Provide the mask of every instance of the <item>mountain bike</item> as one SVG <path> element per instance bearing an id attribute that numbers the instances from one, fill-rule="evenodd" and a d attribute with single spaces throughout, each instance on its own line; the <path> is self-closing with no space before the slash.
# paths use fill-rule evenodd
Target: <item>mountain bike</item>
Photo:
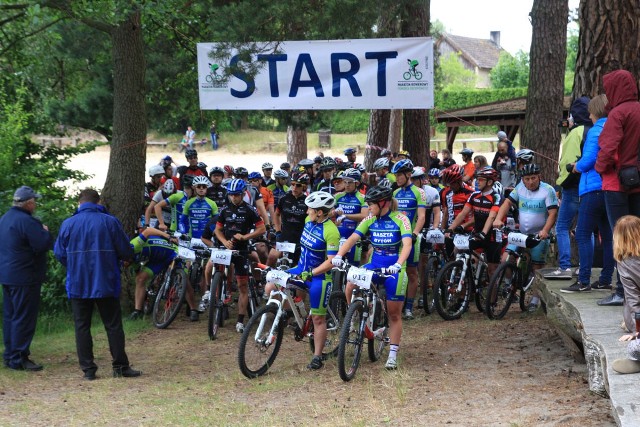
<path id="1" fill-rule="evenodd" d="M 474 298 L 476 306 L 480 312 L 484 312 L 485 304 L 486 286 L 489 282 L 487 268 L 486 257 L 484 253 L 479 254 L 470 248 L 470 235 L 454 233 L 453 243 L 457 251 L 455 259 L 445 264 L 437 275 L 436 282 L 436 308 L 441 317 L 446 320 L 455 320 L 460 318 L 468 309 L 471 297 Z"/>
<path id="2" fill-rule="evenodd" d="M 331 274 L 332 276 L 333 291 L 345 291 L 347 280 L 346 278 L 348 270 L 351 266 L 348 262 L 346 257 L 342 268 L 334 267 Z M 357 241 L 355 246 L 356 248 L 354 257 L 354 262 L 359 263 L 361 262 L 362 254 L 363 250 L 368 247 L 370 242 L 368 238 L 365 238 Z M 342 237 L 340 240 L 340 248 L 347 239 Z"/>
<path id="3" fill-rule="evenodd" d="M 432 248 L 425 248 L 424 254 L 428 257 L 423 272 L 421 279 L 422 293 L 422 306 L 426 314 L 431 314 L 436 311 L 435 304 L 435 296 L 436 292 L 434 292 L 437 275 L 447 260 L 446 252 L 444 244 L 444 235 L 441 230 L 433 229 L 423 233 L 423 244 L 430 243 Z"/>
<path id="4" fill-rule="evenodd" d="M 267 304 L 259 309 L 248 322 L 240 339 L 238 354 L 238 362 L 241 372 L 248 378 L 255 378 L 265 374 L 273 363 L 278 354 L 281 345 L 289 315 L 285 306 L 289 306 L 294 320 L 294 340 L 299 341 L 308 338 L 311 351 L 315 352 L 314 333 L 314 327 L 312 317 L 307 311 L 303 301 L 295 295 L 297 291 L 307 292 L 302 287 L 304 282 L 283 271 L 274 269 L 257 269 L 266 272 L 266 281 L 275 284 L 276 288 L 269 297 Z M 338 349 L 338 336 L 346 310 L 346 301 L 343 292 L 331 293 L 328 301 L 326 318 L 327 326 L 327 338 L 322 357 L 336 356 Z"/>
<path id="5" fill-rule="evenodd" d="M 180 245 L 178 248 L 178 253 L 177 257 L 173 259 L 168 267 L 159 276 L 164 276 L 164 281 L 157 294 L 153 309 L 153 322 L 156 327 L 160 329 L 167 328 L 175 318 L 185 300 L 187 281 L 187 274 L 185 270 L 185 263 L 196 259 L 195 251 L 185 246 Z"/>
<path id="6" fill-rule="evenodd" d="M 537 235 L 513 232 L 504 227 L 501 232 L 508 234 L 507 239 L 508 244 L 517 246 L 515 250 L 507 249 L 508 257 L 506 261 L 499 264 L 491 278 L 487 293 L 485 312 L 489 319 L 502 319 L 508 311 L 512 302 L 518 299 L 521 311 L 527 311 L 533 292 L 533 285 L 535 277 L 531 257 L 530 250 L 538 245 L 542 241 Z"/>
<path id="7" fill-rule="evenodd" d="M 389 344 L 388 329 L 388 321 L 385 298 L 379 294 L 375 281 L 386 278 L 391 276 L 384 274 L 384 269 L 375 269 L 369 270 L 362 268 L 350 267 L 347 274 L 347 280 L 356 286 L 352 294 L 351 302 L 345 315 L 341 330 L 338 351 L 338 371 L 342 381 L 349 381 L 353 379 L 359 366 L 364 339 L 367 338 L 368 354 L 370 361 L 374 362 L 380 359 L 385 348 Z"/>

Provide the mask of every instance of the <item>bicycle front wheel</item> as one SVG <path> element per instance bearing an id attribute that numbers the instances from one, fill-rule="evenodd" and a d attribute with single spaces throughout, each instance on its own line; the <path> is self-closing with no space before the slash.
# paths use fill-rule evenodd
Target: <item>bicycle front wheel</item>
<path id="1" fill-rule="evenodd" d="M 279 308 L 274 304 L 268 304 L 260 309 L 251 317 L 244 330 L 239 343 L 238 360 L 239 367 L 241 371 L 246 377 L 251 379 L 265 374 L 276 358 L 281 345 L 284 332 L 284 323 L 275 324 L 274 336 L 270 336 L 270 332 L 276 321 L 276 316 Z"/>
<path id="2" fill-rule="evenodd" d="M 359 365 L 364 337 L 365 318 L 363 318 L 364 304 L 362 300 L 356 300 L 350 304 L 344 319 L 340 335 L 340 339 L 338 351 L 338 369 L 340 377 L 344 381 L 349 381 L 354 378 Z"/>
<path id="3" fill-rule="evenodd" d="M 462 275 L 463 265 L 463 261 L 451 261 L 444 266 L 440 271 L 436 279 L 436 287 L 437 291 L 436 300 L 436 308 L 440 316 L 445 320 L 454 320 L 459 319 L 468 308 L 471 283 Z"/>
<path id="4" fill-rule="evenodd" d="M 497 268 L 492 277 L 487 291 L 485 311 L 489 319 L 502 319 L 508 311 L 511 304 L 514 299 L 517 287 L 518 275 L 517 268 L 515 264 L 508 262 L 503 262 Z"/>
<path id="5" fill-rule="evenodd" d="M 225 296 L 223 292 L 223 274 L 218 271 L 212 277 L 210 288 L 210 299 L 208 321 L 208 332 L 210 340 L 216 340 L 219 329 L 223 326 L 223 316 L 224 300 Z"/>
<path id="6" fill-rule="evenodd" d="M 487 293 L 489 280 L 488 276 L 487 267 L 485 266 L 482 276 L 479 280 L 480 285 L 476 284 L 474 291 L 474 298 L 475 304 L 479 312 L 482 313 L 485 311 Z"/>
<path id="7" fill-rule="evenodd" d="M 423 302 L 423 307 L 426 314 L 432 314 L 435 310 L 435 294 L 434 289 L 440 265 L 440 261 L 438 257 L 432 256 L 428 258 L 423 277 L 424 277 L 424 283 L 422 284 Z"/>
<path id="8" fill-rule="evenodd" d="M 164 283 L 157 295 L 153 311 L 153 318 L 154 324 L 157 328 L 162 329 L 167 328 L 176 317 L 185 299 L 186 287 L 186 273 L 181 267 L 170 271 L 170 279 Z"/>
<path id="9" fill-rule="evenodd" d="M 331 294 L 327 308 L 326 320 L 327 334 L 325 345 L 322 354 L 324 358 L 336 356 L 338 352 L 341 328 L 347 311 L 346 297 L 342 291 L 336 291 Z M 315 342 L 312 335 L 309 341 L 310 350 L 315 355 Z"/>

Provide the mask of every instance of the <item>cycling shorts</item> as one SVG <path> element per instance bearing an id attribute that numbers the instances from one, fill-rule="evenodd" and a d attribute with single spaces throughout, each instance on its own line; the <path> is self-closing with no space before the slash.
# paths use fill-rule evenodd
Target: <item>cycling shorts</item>
<path id="1" fill-rule="evenodd" d="M 153 277 L 161 272 L 167 266 L 166 262 L 158 263 L 154 263 L 148 262 L 150 263 L 147 263 L 141 267 L 141 271 L 145 271 L 150 274 L 151 277 Z"/>
<path id="2" fill-rule="evenodd" d="M 327 312 L 327 307 L 330 295 L 331 295 L 332 287 L 331 279 L 325 273 L 317 276 L 313 276 L 310 282 L 306 282 L 301 287 L 309 292 L 310 314 L 314 315 L 325 316 Z M 287 273 L 294 275 L 299 275 L 303 272 L 301 266 L 297 266 L 287 271 Z"/>
<path id="3" fill-rule="evenodd" d="M 387 301 L 400 302 L 404 302 L 407 289 L 408 278 L 407 277 L 405 268 L 403 267 L 400 272 L 383 279 L 375 274 L 374 273 L 373 280 L 378 286 L 384 286 Z M 371 263 L 370 264 L 366 264 L 361 268 L 372 269 L 388 267 L 388 265 L 384 265 L 384 266 Z"/>
<path id="4" fill-rule="evenodd" d="M 234 267 L 234 273 L 236 277 L 241 278 L 247 278 L 249 274 L 248 264 L 247 260 L 248 256 L 248 252 L 242 250 L 239 254 L 233 257 L 231 263 Z"/>
<path id="5" fill-rule="evenodd" d="M 548 251 L 550 243 L 550 239 L 544 239 L 535 247 L 530 249 L 531 260 L 533 264 L 540 265 L 545 265 Z M 507 250 L 516 251 L 519 249 L 516 245 L 507 245 Z"/>

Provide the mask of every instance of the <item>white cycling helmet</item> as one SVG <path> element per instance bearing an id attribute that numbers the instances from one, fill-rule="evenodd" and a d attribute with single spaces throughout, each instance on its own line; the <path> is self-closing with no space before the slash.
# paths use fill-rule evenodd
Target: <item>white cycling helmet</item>
<path id="1" fill-rule="evenodd" d="M 278 178 L 287 179 L 289 176 L 289 174 L 285 171 L 281 169 L 279 169 L 275 171 L 273 176 L 276 178 Z"/>
<path id="2" fill-rule="evenodd" d="M 313 193 L 306 197 L 305 203 L 309 208 L 316 209 L 320 209 L 324 208 L 329 209 L 333 208 L 335 204 L 335 200 L 333 196 L 329 193 L 324 191 L 318 191 Z"/>
<path id="3" fill-rule="evenodd" d="M 528 149 L 522 149 L 517 152 L 516 157 L 516 158 L 521 160 L 525 162 L 532 162 L 534 158 L 534 153 L 532 150 Z"/>
<path id="4" fill-rule="evenodd" d="M 271 163 L 267 162 L 265 163 L 263 163 L 261 168 L 262 170 L 269 169 L 273 169 L 273 165 Z"/>
<path id="5" fill-rule="evenodd" d="M 425 176 L 425 173 L 423 168 L 419 166 L 415 166 L 412 173 L 411 178 L 421 178 Z"/>
<path id="6" fill-rule="evenodd" d="M 503 186 L 500 181 L 495 181 L 493 185 L 493 190 L 502 197 L 504 193 L 504 189 Z"/>
<path id="7" fill-rule="evenodd" d="M 210 181 L 207 177 L 203 176 L 197 176 L 193 179 L 192 184 L 192 186 L 202 185 L 206 185 L 208 189 L 212 185 Z"/>
<path id="8" fill-rule="evenodd" d="M 175 193 L 176 189 L 175 190 L 175 185 L 172 179 L 168 179 L 163 185 L 162 191 L 166 194 L 171 194 Z"/>
<path id="9" fill-rule="evenodd" d="M 374 170 L 378 170 L 384 168 L 389 168 L 389 163 L 390 165 L 389 159 L 385 157 L 381 158 L 379 158 L 375 161 L 373 166 Z"/>
<path id="10" fill-rule="evenodd" d="M 148 171 L 149 176 L 152 177 L 156 175 L 161 175 L 165 173 L 165 171 L 162 165 L 157 164 L 152 166 L 151 166 Z"/>

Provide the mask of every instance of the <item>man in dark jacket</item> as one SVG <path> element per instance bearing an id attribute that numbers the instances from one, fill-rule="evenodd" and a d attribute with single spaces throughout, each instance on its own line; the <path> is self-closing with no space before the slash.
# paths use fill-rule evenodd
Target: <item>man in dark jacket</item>
<path id="1" fill-rule="evenodd" d="M 123 260 L 130 261 L 133 257 L 133 250 L 120 222 L 108 213 L 104 207 L 99 204 L 100 198 L 96 190 L 86 189 L 80 192 L 79 207 L 74 215 L 63 222 L 54 250 L 55 257 L 67 268 L 66 289 L 71 302 L 76 332 L 76 343 L 79 362 L 85 378 L 89 380 L 95 379 L 97 366 L 94 362 L 92 338 L 90 330 L 94 305 L 97 306 L 107 334 L 112 359 L 113 377 L 138 377 L 141 372 L 131 369 L 125 349 L 125 339 L 122 322 L 119 298 L 121 289 L 119 262 Z"/>
<path id="2" fill-rule="evenodd" d="M 599 137 L 598 143 L 600 147 L 595 165 L 595 169 L 601 176 L 607 214 L 612 230 L 619 218 L 625 215 L 631 215 L 640 216 L 640 187 L 628 188 L 621 186 L 618 174 L 621 169 L 631 166 L 637 167 L 638 163 L 640 132 L 640 104 L 638 100 L 638 92 L 636 80 L 630 72 L 625 70 L 617 70 L 607 74 L 603 78 L 603 84 L 608 103 L 606 107 L 608 118 Z M 624 292 L 622 284 L 618 278 L 615 294 L 598 301 L 598 305 L 623 305 Z"/>
<path id="3" fill-rule="evenodd" d="M 5 349 L 3 354 L 4 366 L 17 370 L 38 371 L 43 369 L 42 365 L 36 363 L 29 359 L 31 343 L 35 332 L 40 300 L 41 283 L 45 280 L 47 259 L 46 252 L 51 249 L 53 238 L 46 226 L 32 216 L 36 208 L 36 199 L 42 197 L 29 187 L 23 186 L 14 192 L 13 207 L 0 218 L 0 234 L 3 240 L 0 250 L 0 282 L 3 287 L 3 336 Z"/>

